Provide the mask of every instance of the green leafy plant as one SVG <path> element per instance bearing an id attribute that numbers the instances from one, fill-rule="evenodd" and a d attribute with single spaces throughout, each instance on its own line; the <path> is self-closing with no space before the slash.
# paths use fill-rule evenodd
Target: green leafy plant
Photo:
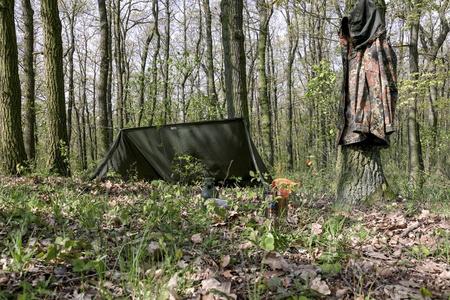
<path id="1" fill-rule="evenodd" d="M 176 155 L 172 161 L 171 167 L 173 172 L 173 176 L 174 176 L 176 180 L 183 184 L 192 183 L 201 183 L 207 171 L 205 164 L 199 159 L 193 156 L 187 154 L 185 155 Z"/>

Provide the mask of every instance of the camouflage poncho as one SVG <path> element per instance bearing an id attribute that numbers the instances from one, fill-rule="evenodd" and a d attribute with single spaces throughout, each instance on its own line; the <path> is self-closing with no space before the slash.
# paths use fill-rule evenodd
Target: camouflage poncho
<path id="1" fill-rule="evenodd" d="M 390 44 L 386 38 L 386 30 L 376 6 L 370 0 L 359 0 L 356 4 L 351 16 L 343 18 L 339 39 L 342 51 L 344 72 L 339 111 L 337 141 L 339 145 L 346 145 L 364 142 L 368 146 L 376 145 L 386 147 L 390 145 L 389 136 L 394 130 L 394 113 L 397 97 L 396 57 Z"/>

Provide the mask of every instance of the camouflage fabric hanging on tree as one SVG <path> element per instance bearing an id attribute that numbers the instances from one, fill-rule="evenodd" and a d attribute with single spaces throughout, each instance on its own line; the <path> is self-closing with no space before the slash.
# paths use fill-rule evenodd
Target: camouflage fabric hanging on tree
<path id="1" fill-rule="evenodd" d="M 339 145 L 345 145 L 363 143 L 368 146 L 390 147 L 389 135 L 394 131 L 394 115 L 397 98 L 397 81 L 396 70 L 397 58 L 386 36 L 386 30 L 376 5 L 368 0 L 359 0 L 349 17 L 343 17 L 339 37 L 342 53 L 344 72 L 339 111 L 337 141 Z"/>

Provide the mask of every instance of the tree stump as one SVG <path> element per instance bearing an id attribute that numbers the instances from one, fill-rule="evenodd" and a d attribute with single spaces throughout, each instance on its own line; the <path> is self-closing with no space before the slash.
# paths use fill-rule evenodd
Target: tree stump
<path id="1" fill-rule="evenodd" d="M 339 146 L 337 162 L 336 202 L 338 204 L 346 205 L 373 204 L 378 203 L 384 200 L 393 200 L 395 196 L 392 190 L 388 185 L 383 172 L 380 154 L 380 147 L 367 148 L 367 146 L 359 145 L 349 145 L 347 146 Z"/>

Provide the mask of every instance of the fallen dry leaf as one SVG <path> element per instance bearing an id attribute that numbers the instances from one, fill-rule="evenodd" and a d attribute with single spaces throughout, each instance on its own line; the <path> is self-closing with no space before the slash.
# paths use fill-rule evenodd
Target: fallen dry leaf
<path id="1" fill-rule="evenodd" d="M 365 254 L 370 257 L 373 258 L 384 260 L 389 260 L 389 258 L 385 255 L 382 253 L 374 251 L 366 251 Z"/>
<path id="2" fill-rule="evenodd" d="M 450 279 L 450 271 L 443 271 L 439 276 L 440 278 L 445 279 Z"/>
<path id="3" fill-rule="evenodd" d="M 348 287 L 343 287 L 345 288 L 341 288 L 336 290 L 336 294 L 335 294 L 338 299 L 343 299 L 347 294 L 351 292 L 351 289 Z"/>
<path id="4" fill-rule="evenodd" d="M 418 219 L 421 219 L 419 220 L 427 218 L 430 214 L 430 211 L 428 210 L 422 210 L 420 216 L 419 214 Z"/>
<path id="5" fill-rule="evenodd" d="M 222 272 L 221 275 L 227 278 L 233 278 L 234 276 L 234 275 L 230 273 L 233 271 L 229 270 L 226 270 Z"/>
<path id="6" fill-rule="evenodd" d="M 200 233 L 196 233 L 198 234 L 194 234 L 191 238 L 191 241 L 195 244 L 201 243 L 203 241 L 202 237 Z"/>
<path id="7" fill-rule="evenodd" d="M 316 278 L 321 271 L 320 267 L 313 265 L 302 265 L 300 266 L 296 266 L 294 271 L 294 275 L 299 276 L 304 280 L 307 281 L 311 281 L 311 280 Z"/>
<path id="8" fill-rule="evenodd" d="M 393 275 L 397 270 L 397 268 L 393 267 L 385 267 L 387 268 L 383 268 L 377 269 L 376 274 L 382 277 L 388 277 Z"/>
<path id="9" fill-rule="evenodd" d="M 230 255 L 224 255 L 221 260 L 220 266 L 224 269 L 225 268 L 230 264 L 230 259 L 231 261 Z"/>
<path id="10" fill-rule="evenodd" d="M 287 272 L 292 272 L 293 270 L 291 266 L 289 264 L 283 257 L 280 253 L 276 252 L 269 252 L 263 262 L 263 263 L 268 265 L 274 270 L 282 269 L 283 270 Z"/>
<path id="11" fill-rule="evenodd" d="M 176 285 L 177 287 L 178 279 L 178 272 L 176 272 L 170 279 L 168 283 L 167 288 L 170 294 L 169 300 L 180 300 L 181 298 L 177 293 L 175 290 Z"/>
<path id="12" fill-rule="evenodd" d="M 387 285 L 383 288 L 385 293 L 390 296 L 390 299 L 422 299 L 419 289 L 410 288 L 402 285 Z"/>
<path id="13" fill-rule="evenodd" d="M 223 297 L 216 294 L 209 292 L 213 289 L 217 290 L 224 293 L 225 294 L 229 297 L 229 299 L 237 299 L 237 295 L 231 294 L 231 281 L 227 281 L 221 282 L 214 278 L 209 278 L 204 280 L 203 280 L 201 284 L 201 288 L 204 293 L 205 297 L 206 296 L 214 294 L 214 298 L 208 297 L 206 298 L 202 297 L 202 299 L 227 299 L 226 297 Z"/>
<path id="14" fill-rule="evenodd" d="M 311 234 L 316 235 L 318 235 L 322 233 L 323 232 L 322 225 L 321 225 L 317 223 L 312 223 L 311 226 Z"/>
<path id="15" fill-rule="evenodd" d="M 285 274 L 285 272 L 280 270 L 271 271 L 267 270 L 264 270 L 262 275 L 263 275 L 264 278 L 270 278 L 274 276 L 281 276 Z"/>
<path id="16" fill-rule="evenodd" d="M 325 295 L 330 295 L 331 293 L 331 291 L 329 287 L 326 283 L 325 281 L 321 280 L 321 278 L 320 277 L 316 277 L 316 278 L 312 280 L 310 288 L 317 291 L 322 294 Z"/>
<path id="17" fill-rule="evenodd" d="M 244 250 L 244 249 L 248 249 L 252 247 L 253 247 L 253 243 L 251 241 L 247 241 L 249 242 L 244 243 L 239 246 L 239 249 Z"/>

